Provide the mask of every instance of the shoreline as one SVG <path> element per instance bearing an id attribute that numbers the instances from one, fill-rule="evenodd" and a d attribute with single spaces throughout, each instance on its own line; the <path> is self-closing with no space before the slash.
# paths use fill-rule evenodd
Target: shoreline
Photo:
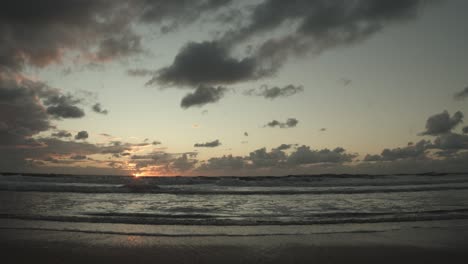
<path id="1" fill-rule="evenodd" d="M 115 264 L 126 263 L 293 263 L 432 263 L 465 263 L 468 256 L 468 229 L 465 225 L 440 228 L 419 228 L 362 233 L 310 234 L 306 235 L 225 237 L 216 235 L 200 237 L 189 236 L 179 237 L 148 236 L 88 233 L 76 233 L 64 231 L 26 230 L 0 230 L 0 246 L 2 253 L 2 259 L 9 260 L 4 263 L 111 263 Z"/>

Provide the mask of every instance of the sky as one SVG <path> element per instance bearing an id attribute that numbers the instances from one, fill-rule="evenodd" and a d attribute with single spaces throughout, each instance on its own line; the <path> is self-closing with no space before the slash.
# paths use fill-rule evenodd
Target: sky
<path id="1" fill-rule="evenodd" d="M 357 0 L 261 0 L 253 1 L 231 0 L 137 0 L 133 1 L 115 0 L 16 0 L 3 3 L 0 14 L 0 172 L 17 172 L 159 176 L 188 175 L 270 175 L 344 173 L 413 173 L 430 171 L 451 172 L 468 171 L 468 126 L 462 122 L 468 110 L 468 65 L 467 2 L 462 0 L 399 0 L 391 1 Z"/>

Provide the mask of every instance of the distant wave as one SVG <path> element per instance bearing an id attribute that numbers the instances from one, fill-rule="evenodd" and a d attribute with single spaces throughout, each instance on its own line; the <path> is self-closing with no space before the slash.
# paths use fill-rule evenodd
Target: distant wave
<path id="1" fill-rule="evenodd" d="M 254 189 L 242 188 L 227 188 L 223 189 L 209 188 L 160 187 L 153 185 L 148 185 L 136 187 L 129 185 L 114 185 L 99 184 L 95 185 L 89 184 L 46 184 L 10 183 L 0 182 L 0 191 L 33 192 L 63 192 L 86 193 L 142 193 L 165 194 L 194 195 L 287 195 L 314 194 L 318 195 L 323 194 L 344 194 L 379 193 L 416 192 L 453 190 L 464 190 L 468 189 L 468 185 L 443 184 L 425 185 L 399 185 L 395 186 L 391 185 L 385 186 L 356 186 L 346 187 L 342 186 L 338 187 L 287 187 L 283 188 L 255 187 Z"/>
<path id="2" fill-rule="evenodd" d="M 38 215 L 4 214 L 0 214 L 0 218 L 7 219 L 38 220 L 65 222 L 111 223 L 142 224 L 165 225 L 203 225 L 226 226 L 248 226 L 271 225 L 308 225 L 331 224 L 362 223 L 404 222 L 447 220 L 468 219 L 468 208 L 460 209 L 402 212 L 394 213 L 390 212 L 378 213 L 345 212 L 341 213 L 326 213 L 312 214 L 300 217 L 300 220 L 295 218 L 285 219 L 281 217 L 267 217 L 263 219 L 256 217 L 250 217 L 240 216 L 235 219 L 226 217 L 226 218 L 213 215 L 170 215 L 135 213 L 92 213 L 85 215 L 54 216 Z"/>

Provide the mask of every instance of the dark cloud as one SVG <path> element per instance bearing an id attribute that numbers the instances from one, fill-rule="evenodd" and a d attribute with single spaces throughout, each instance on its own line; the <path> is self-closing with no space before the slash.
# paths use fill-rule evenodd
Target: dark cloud
<path id="1" fill-rule="evenodd" d="M 55 106 L 49 106 L 47 109 L 47 113 L 57 118 L 80 118 L 84 116 L 85 115 L 83 110 L 75 106 L 71 105 L 57 105 Z"/>
<path id="2" fill-rule="evenodd" d="M 384 149 L 380 155 L 366 155 L 363 161 L 392 161 L 404 159 L 422 159 L 426 158 L 426 154 L 427 150 L 433 147 L 430 141 L 422 140 L 415 144 L 409 144 L 405 147 L 401 148 L 389 149 Z"/>
<path id="3" fill-rule="evenodd" d="M 327 149 L 315 150 L 311 150 L 309 146 L 304 145 L 299 147 L 287 157 L 287 163 L 294 165 L 302 165 L 322 163 L 339 163 L 350 162 L 358 156 L 356 154 L 347 153 L 344 148 L 338 147 L 332 150 Z"/>
<path id="4" fill-rule="evenodd" d="M 102 109 L 102 107 L 100 103 L 97 103 L 92 106 L 92 110 L 97 113 L 104 114 L 104 115 L 108 114 L 108 110 Z"/>
<path id="5" fill-rule="evenodd" d="M 268 152 L 267 153 L 266 148 L 261 148 L 250 153 L 247 159 L 251 162 L 251 166 L 255 168 L 275 167 L 282 163 L 286 158 L 286 154 L 282 151 L 278 149 L 273 149 L 272 151 Z"/>
<path id="6" fill-rule="evenodd" d="M 199 168 L 199 170 L 204 171 L 209 171 L 230 170 L 239 170 L 245 167 L 245 159 L 242 157 L 238 156 L 226 155 L 228 156 L 217 157 L 211 158 L 206 162 L 202 164 Z"/>
<path id="7" fill-rule="evenodd" d="M 338 46 L 347 45 L 363 41 L 393 22 L 403 21 L 415 17 L 419 9 L 427 1 L 419 0 L 403 0 L 388 2 L 369 0 L 346 1 L 340 0 L 318 0 L 314 1 L 306 0 L 289 1 L 273 0 L 265 0 L 254 7 L 253 12 L 246 20 L 250 22 L 246 26 L 226 32 L 222 42 L 232 46 L 253 38 L 271 33 L 280 28 L 287 22 L 294 22 L 287 25 L 297 25 L 296 27 L 288 30 L 286 34 L 266 41 L 257 48 L 253 57 L 257 58 L 257 63 L 267 65 L 270 73 L 276 72 L 290 55 L 300 55 L 310 51 L 317 53 Z"/>
<path id="8" fill-rule="evenodd" d="M 43 67 L 51 63 L 60 63 L 63 59 L 64 51 L 74 50 L 80 53 L 82 58 L 92 59 L 109 59 L 113 57 L 131 55 L 135 51 L 140 49 L 134 34 L 131 30 L 130 19 L 135 11 L 131 4 L 121 0 L 110 1 L 102 0 L 71 0 L 66 2 L 59 0 L 47 0 L 39 2 L 28 0 L 20 0 L 2 4 L 0 15 L 0 65 L 15 70 L 20 70 L 27 65 Z M 93 50 L 97 45 L 97 53 Z"/>
<path id="9" fill-rule="evenodd" d="M 294 145 L 290 144 L 282 144 L 276 148 L 274 149 L 282 151 L 283 150 L 287 150 L 289 149 Z"/>
<path id="10" fill-rule="evenodd" d="M 468 149 L 468 135 L 464 135 L 453 133 L 447 133 L 437 137 L 434 141 L 434 143 L 432 147 L 435 148 L 445 150 L 459 150 Z"/>
<path id="11" fill-rule="evenodd" d="M 83 140 L 88 138 L 89 136 L 87 131 L 82 131 L 78 132 L 75 136 L 75 139 L 78 140 Z"/>
<path id="12" fill-rule="evenodd" d="M 72 134 L 70 132 L 63 130 L 61 130 L 51 134 L 51 136 L 59 138 L 67 138 L 72 137 Z"/>
<path id="13" fill-rule="evenodd" d="M 72 118 L 84 116 L 84 112 L 76 106 L 81 100 L 77 99 L 70 95 L 63 95 L 60 90 L 48 86 L 44 83 L 30 80 L 19 74 L 13 73 L 8 71 L 4 72 L 0 72 L 0 145 L 5 144 L 12 145 L 25 143 L 25 140 L 32 140 L 31 137 L 52 127 L 50 123 L 50 117 L 59 118 Z"/>
<path id="14" fill-rule="evenodd" d="M 297 93 L 301 93 L 304 90 L 302 86 L 295 86 L 291 84 L 283 87 L 268 87 L 267 85 L 263 85 L 260 89 L 252 89 L 248 90 L 243 94 L 250 96 L 261 96 L 268 99 L 275 99 L 281 97 L 288 97 L 293 95 Z"/>
<path id="15" fill-rule="evenodd" d="M 468 87 L 467 87 L 462 90 L 462 91 L 455 93 L 454 98 L 457 100 L 463 100 L 467 98 L 468 98 Z"/>
<path id="16" fill-rule="evenodd" d="M 181 107 L 186 109 L 190 107 L 196 106 L 200 107 L 206 104 L 218 102 L 224 95 L 227 90 L 227 88 L 219 86 L 220 87 L 214 87 L 201 85 L 192 93 L 187 94 L 182 100 L 181 103 Z"/>
<path id="17" fill-rule="evenodd" d="M 196 164 L 197 164 L 198 160 L 194 159 L 196 157 L 196 153 L 169 153 L 161 151 L 154 151 L 148 154 L 140 155 L 132 155 L 130 163 L 134 164 L 137 171 L 158 171 L 158 173 L 165 173 L 170 174 L 174 173 L 183 172 L 193 169 Z"/>
<path id="18" fill-rule="evenodd" d="M 147 84 L 149 85 L 157 83 L 162 85 L 179 86 L 197 86 L 201 84 L 229 84 L 244 80 L 256 79 L 255 66 L 255 62 L 251 59 L 247 58 L 239 60 L 231 57 L 228 50 L 218 42 L 207 42 L 197 43 L 191 42 L 182 48 L 171 66 L 161 69 Z"/>
<path id="19" fill-rule="evenodd" d="M 285 121 L 287 122 L 280 122 L 276 120 L 274 120 L 266 124 L 265 126 L 272 127 L 289 128 L 296 127 L 299 122 L 297 119 L 293 118 L 289 118 Z"/>
<path id="20" fill-rule="evenodd" d="M 434 135 L 432 136 L 448 133 L 458 125 L 463 122 L 463 114 L 459 111 L 454 113 L 454 114 L 451 118 L 447 111 L 432 116 L 427 119 L 426 124 L 426 131 L 422 132 L 421 135 Z"/>
<path id="21" fill-rule="evenodd" d="M 202 143 L 198 143 L 194 144 L 194 147 L 205 147 L 212 148 L 217 147 L 221 145 L 221 142 L 219 140 L 215 140 L 211 142 Z"/>

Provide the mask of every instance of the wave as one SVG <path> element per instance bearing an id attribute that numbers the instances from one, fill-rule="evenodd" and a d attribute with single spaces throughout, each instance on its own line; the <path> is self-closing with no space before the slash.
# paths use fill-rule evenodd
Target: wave
<path id="1" fill-rule="evenodd" d="M 41 220 L 63 222 L 109 223 L 136 224 L 165 225 L 197 225 L 220 226 L 249 226 L 272 225 L 306 225 L 339 224 L 372 223 L 399 222 L 432 221 L 445 220 L 453 220 L 468 219 L 468 208 L 461 209 L 420 211 L 391 213 L 393 212 L 378 213 L 345 212 L 339 213 L 322 213 L 303 216 L 299 218 L 269 217 L 259 218 L 262 216 L 252 217 L 241 216 L 234 218 L 215 216 L 217 215 L 168 215 L 136 213 L 90 213 L 86 215 L 64 215 L 60 216 L 46 215 L 0 214 L 0 218 L 7 219 L 36 220 Z"/>
<path id="2" fill-rule="evenodd" d="M 143 185 L 137 186 L 133 185 L 97 184 L 39 184 L 17 183 L 12 184 L 4 182 L 0 184 L 0 191 L 31 192 L 61 192 L 84 193 L 141 193 L 164 194 L 189 195 L 292 195 L 309 194 L 313 195 L 332 194 L 356 194 L 379 193 L 418 192 L 435 191 L 458 190 L 464 190 L 468 189 L 468 185 L 447 185 L 449 184 L 429 185 L 389 186 L 363 186 L 341 187 L 296 187 L 274 188 L 263 187 L 245 188 L 224 188 L 220 189 L 207 187 L 203 188 L 163 187 L 152 185 Z"/>
<path id="3" fill-rule="evenodd" d="M 27 227 L 0 227 L 0 230 L 17 230 L 40 231 L 65 232 L 78 233 L 97 234 L 114 235 L 137 236 L 164 237 L 256 237 L 279 236 L 303 236 L 310 235 L 309 233 L 293 232 L 269 233 L 246 233 L 242 234 L 236 233 L 171 233 L 142 232 L 132 232 L 110 231 L 87 230 L 79 229 L 66 228 L 62 229 L 56 228 Z M 313 232 L 313 234 L 326 234 L 349 233 L 374 233 L 388 231 L 386 230 L 355 230 L 351 231 L 339 231 L 317 232 Z M 397 229 L 391 229 L 394 230 L 399 230 Z"/>

